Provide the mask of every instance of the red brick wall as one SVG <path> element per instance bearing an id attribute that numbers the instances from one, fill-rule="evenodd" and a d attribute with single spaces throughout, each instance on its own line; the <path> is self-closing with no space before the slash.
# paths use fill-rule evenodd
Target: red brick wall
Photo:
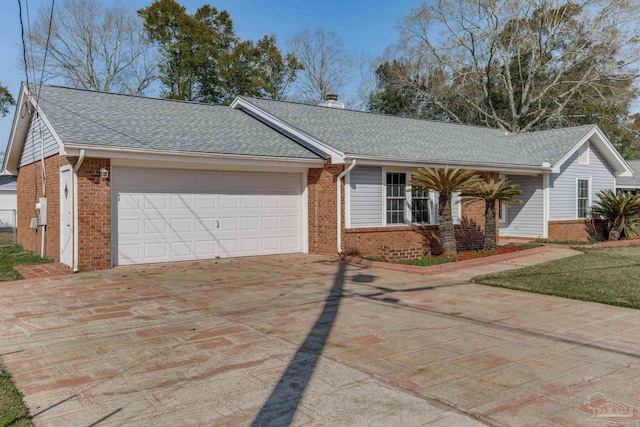
<path id="1" fill-rule="evenodd" d="M 30 228 L 31 219 L 39 216 L 34 206 L 42 195 L 41 162 L 36 162 L 19 169 L 17 181 L 17 240 L 25 249 L 39 254 L 41 250 L 42 226 L 35 230 Z M 60 190 L 59 185 L 60 167 L 69 164 L 66 158 L 57 155 L 45 158 L 47 208 L 47 224 L 45 234 L 45 256 L 59 262 L 60 258 L 60 209 L 59 204 Z"/>
<path id="2" fill-rule="evenodd" d="M 602 236 L 604 229 L 604 222 L 600 220 L 591 220 L 577 219 L 575 220 L 549 221 L 548 238 L 550 240 L 563 241 L 586 241 L 592 238 L 598 238 Z"/>
<path id="3" fill-rule="evenodd" d="M 111 197 L 110 182 L 111 172 L 109 159 L 95 159 L 91 158 L 84 160 L 78 174 L 78 204 L 79 208 L 78 223 L 78 262 L 80 271 L 107 269 L 111 267 Z M 100 178 L 100 168 L 106 168 L 109 172 L 109 178 Z"/>
<path id="4" fill-rule="evenodd" d="M 309 220 L 309 253 L 329 253 L 333 254 L 337 253 L 336 178 L 344 169 L 344 165 L 328 165 L 323 169 L 310 169 L 308 176 Z M 416 227 L 408 226 L 374 227 L 345 229 L 345 195 L 343 178 L 342 185 L 342 248 L 345 253 L 358 253 L 364 255 L 380 256 L 383 245 L 406 246 L 418 243 L 429 247 L 432 252 L 438 253 L 440 246 L 437 234 L 437 226 L 424 226 Z M 462 224 L 456 226 L 456 236 L 459 249 L 477 249 L 483 245 L 484 213 L 484 201 L 469 201 L 463 200 L 461 207 Z M 497 179 L 497 173 L 482 173 L 482 177 Z"/>
<path id="5" fill-rule="evenodd" d="M 111 264 L 110 208 L 111 201 L 109 179 L 100 179 L 100 170 L 103 166 L 110 170 L 109 160 L 93 159 L 85 159 L 79 172 L 78 185 L 79 227 L 79 269 L 83 271 L 110 268 Z M 42 194 L 41 175 L 41 162 L 36 162 L 20 169 L 17 180 L 17 241 L 27 250 L 40 254 L 42 227 L 36 230 L 30 229 L 30 219 L 38 216 L 34 206 Z M 69 164 L 66 158 L 56 155 L 45 159 L 47 199 L 47 224 L 45 238 L 45 256 L 60 262 L 60 194 L 59 181 L 60 167 Z"/>
<path id="6" fill-rule="evenodd" d="M 344 169 L 344 165 L 332 165 L 330 162 L 324 169 L 310 169 L 308 173 L 308 207 L 309 241 L 309 252 L 314 253 L 328 253 L 335 254 L 337 251 L 337 215 L 336 208 L 337 202 L 336 185 L 337 177 Z M 344 178 L 342 181 L 342 193 L 343 199 L 342 214 L 342 222 L 344 225 Z"/>

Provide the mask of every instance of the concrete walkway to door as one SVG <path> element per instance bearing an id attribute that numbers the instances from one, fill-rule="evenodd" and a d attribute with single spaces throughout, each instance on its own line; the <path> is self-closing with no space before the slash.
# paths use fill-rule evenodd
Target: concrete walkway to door
<path id="1" fill-rule="evenodd" d="M 523 259 L 450 275 L 422 276 L 348 265 L 330 257 L 295 255 L 119 268 L 110 271 L 0 284 L 1 358 L 24 394 L 36 426 L 83 425 L 417 425 L 584 425 L 596 415 L 596 407 L 611 402 L 629 409 L 631 423 L 640 407 L 640 311 L 465 283 L 468 276 L 538 262 L 552 255 L 544 254 L 535 259 Z M 559 249 L 555 256 L 573 255 L 568 249 Z"/>

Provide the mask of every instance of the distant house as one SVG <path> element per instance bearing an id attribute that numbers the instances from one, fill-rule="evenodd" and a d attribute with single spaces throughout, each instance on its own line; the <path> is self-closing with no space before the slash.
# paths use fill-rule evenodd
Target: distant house
<path id="1" fill-rule="evenodd" d="M 636 193 L 640 192 L 640 160 L 635 160 L 633 161 L 628 161 L 628 164 L 634 172 L 633 176 L 627 177 L 623 177 L 617 178 L 616 183 L 616 188 L 622 190 L 630 191 Z"/>
<path id="2" fill-rule="evenodd" d="M 18 240 L 25 248 L 39 252 L 43 231 L 46 255 L 76 270 L 94 270 L 120 265 L 267 254 L 355 252 L 378 256 L 384 248 L 428 245 L 437 250 L 437 195 L 410 187 L 411 174 L 418 167 L 472 168 L 488 178 L 507 177 L 522 186 L 524 205 L 500 208 L 500 236 L 560 239 L 588 239 L 590 230 L 589 208 L 597 199 L 597 191 L 616 187 L 616 181 L 633 176 L 633 172 L 596 125 L 510 135 L 501 130 L 351 111 L 334 101 L 321 106 L 239 97 L 228 107 L 104 93 L 43 85 L 38 104 L 23 84 L 7 152 L 3 169 L 18 180 Z M 458 242 L 463 247 L 476 247 L 482 240 L 484 217 L 481 203 L 463 203 L 457 195 L 454 204 Z M 46 216 L 35 205 L 46 192 Z M 45 164 L 46 188 L 42 190 L 42 156 Z"/>

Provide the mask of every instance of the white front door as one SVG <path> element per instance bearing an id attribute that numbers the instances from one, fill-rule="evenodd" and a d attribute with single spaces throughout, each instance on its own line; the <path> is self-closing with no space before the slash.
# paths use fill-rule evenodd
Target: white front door
<path id="1" fill-rule="evenodd" d="M 128 168 L 112 168 L 112 187 L 116 216 L 115 264 L 119 265 L 231 257 L 303 252 L 303 195 L 302 174 L 296 173 L 234 172 Z"/>
<path id="2" fill-rule="evenodd" d="M 73 256 L 73 246 L 72 207 L 73 194 L 72 175 L 72 171 L 70 166 L 65 166 L 60 169 L 60 262 L 72 268 Z"/>

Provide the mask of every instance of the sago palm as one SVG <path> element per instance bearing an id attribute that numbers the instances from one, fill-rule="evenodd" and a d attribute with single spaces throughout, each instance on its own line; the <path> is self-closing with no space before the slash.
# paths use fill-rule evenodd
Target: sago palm
<path id="1" fill-rule="evenodd" d="M 614 192 L 613 190 L 607 189 L 598 193 L 599 201 L 592 207 L 591 212 L 593 216 L 600 216 L 608 221 L 609 229 L 609 240 L 618 240 L 622 237 L 628 237 L 637 234 L 634 229 L 633 224 L 640 216 L 640 195 L 636 195 L 626 192 Z"/>
<path id="2" fill-rule="evenodd" d="M 479 181 L 462 194 L 465 196 L 483 199 L 485 203 L 485 223 L 484 244 L 483 246 L 485 250 L 492 250 L 496 248 L 497 244 L 496 219 L 496 203 L 519 204 L 524 203 L 515 197 L 522 194 L 521 187 L 517 184 L 512 183 L 505 179 L 496 181 L 492 179 L 489 181 Z"/>
<path id="3" fill-rule="evenodd" d="M 438 192 L 438 208 L 439 220 L 438 233 L 444 254 L 456 254 L 457 252 L 455 233 L 452 215 L 452 195 L 456 192 L 462 192 L 482 179 L 478 176 L 475 171 L 462 169 L 450 169 L 446 166 L 444 169 L 428 168 L 419 168 L 414 174 L 410 184 L 424 190 L 430 190 Z"/>

